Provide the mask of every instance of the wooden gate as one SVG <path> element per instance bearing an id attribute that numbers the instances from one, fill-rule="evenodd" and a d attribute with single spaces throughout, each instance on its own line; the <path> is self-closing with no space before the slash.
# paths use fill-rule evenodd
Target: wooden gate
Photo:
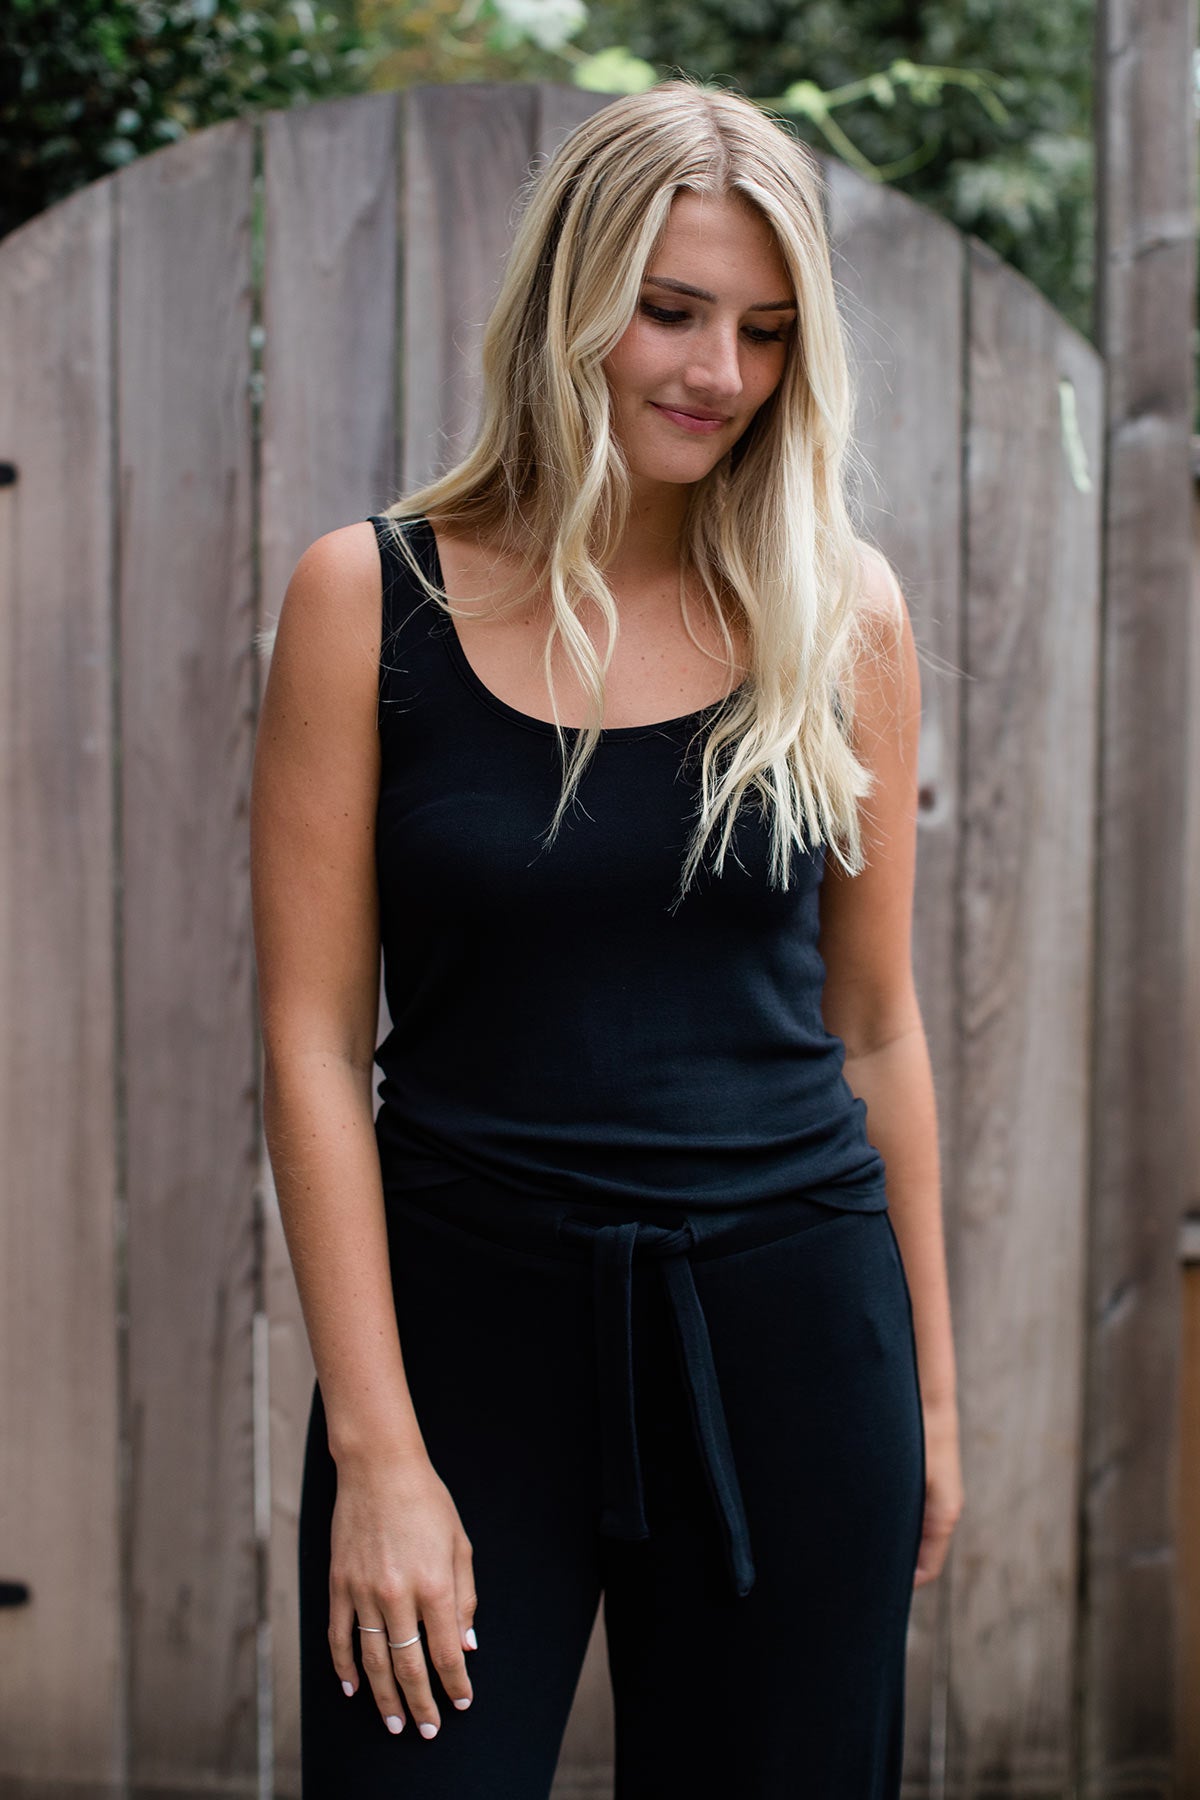
<path id="1" fill-rule="evenodd" d="M 0 1613 L 0 1793 L 15 1797 L 298 1793 L 295 1538 L 302 1441 L 313 1375 L 263 1149 L 248 882 L 247 798 L 261 671 L 253 634 L 273 620 L 295 560 L 317 534 L 371 513 L 466 449 L 476 418 L 478 347 L 531 161 L 609 97 L 550 86 L 463 85 L 370 96 L 215 126 L 67 199 L 0 244 L 0 449 L 16 476 L 0 493 L 0 651 L 4 676 L 0 987 L 6 1023 L 0 1345 L 0 1577 L 29 1583 L 29 1603 Z M 859 437 L 879 478 L 865 521 L 901 569 L 925 663 L 917 972 L 937 1080 L 968 1501 L 943 1578 L 915 1596 L 910 1640 L 906 1788 L 915 1796 L 1073 1793 L 1081 1709 L 1104 1709 L 1103 1681 L 1077 1694 L 1089 1215 L 1090 1012 L 1100 671 L 1103 383 L 1099 358 L 1028 283 L 975 241 L 890 190 L 830 165 L 831 232 L 862 384 Z M 609 1714 L 600 1616 L 562 1755 L 559 1796 L 609 1793 Z M 1109 1655 L 1112 1684 L 1137 1674 Z"/>

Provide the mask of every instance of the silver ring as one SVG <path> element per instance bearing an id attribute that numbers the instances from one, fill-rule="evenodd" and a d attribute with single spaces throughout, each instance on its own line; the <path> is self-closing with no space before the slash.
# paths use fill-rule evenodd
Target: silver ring
<path id="1" fill-rule="evenodd" d="M 407 1647 L 419 1641 L 420 1637 L 420 1631 L 416 1635 L 408 1640 L 406 1640 L 402 1643 L 394 1643 L 389 1640 L 389 1647 L 394 1649 Z"/>
<path id="2" fill-rule="evenodd" d="M 372 1627 L 359 1624 L 357 1627 L 361 1632 L 365 1631 L 370 1632 L 386 1632 L 386 1627 Z"/>

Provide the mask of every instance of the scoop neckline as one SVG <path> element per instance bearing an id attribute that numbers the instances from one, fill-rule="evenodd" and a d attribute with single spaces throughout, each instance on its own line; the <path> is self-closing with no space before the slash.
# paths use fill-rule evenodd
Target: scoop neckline
<path id="1" fill-rule="evenodd" d="M 555 735 L 555 723 L 526 713 L 507 703 L 484 683 L 467 656 L 453 616 L 444 611 L 447 628 L 441 638 L 454 666 L 472 693 L 493 711 L 522 727 L 546 735 Z M 633 741 L 687 725 L 715 713 L 750 685 L 747 677 L 725 696 L 687 713 L 659 721 L 620 727 L 600 727 L 601 741 Z M 435 532 L 427 516 L 422 515 L 416 522 L 424 535 L 434 578 L 444 591 L 444 576 Z M 563 725 L 562 730 L 567 737 L 581 733 L 587 728 L 577 725 Z"/>

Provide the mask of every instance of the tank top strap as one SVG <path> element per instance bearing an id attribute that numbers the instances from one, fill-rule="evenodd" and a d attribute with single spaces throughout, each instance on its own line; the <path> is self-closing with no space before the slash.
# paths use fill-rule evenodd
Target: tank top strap
<path id="1" fill-rule="evenodd" d="M 422 589 L 396 537 L 401 531 L 427 578 L 436 581 L 436 569 L 431 558 L 428 528 L 424 520 L 394 521 L 379 514 L 368 517 L 375 531 L 380 554 L 382 581 L 381 647 L 379 669 L 379 720 L 385 717 L 389 709 L 407 707 L 432 678 L 445 677 L 445 653 L 436 643 L 450 621 Z M 430 640 L 438 655 L 430 656 Z"/>

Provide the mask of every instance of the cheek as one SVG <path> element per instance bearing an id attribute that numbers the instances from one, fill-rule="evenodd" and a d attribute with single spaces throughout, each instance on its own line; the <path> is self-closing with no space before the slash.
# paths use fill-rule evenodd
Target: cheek
<path id="1" fill-rule="evenodd" d="M 634 397 L 662 382 L 664 364 L 669 361 L 653 335 L 639 329 L 636 323 L 631 325 L 606 358 L 604 365 L 612 383 L 619 392 L 624 390 Z"/>
<path id="2" fill-rule="evenodd" d="M 758 396 L 758 405 L 762 404 L 778 391 L 782 383 L 786 362 L 785 357 L 779 357 L 774 366 L 764 369 L 761 373 Z"/>

